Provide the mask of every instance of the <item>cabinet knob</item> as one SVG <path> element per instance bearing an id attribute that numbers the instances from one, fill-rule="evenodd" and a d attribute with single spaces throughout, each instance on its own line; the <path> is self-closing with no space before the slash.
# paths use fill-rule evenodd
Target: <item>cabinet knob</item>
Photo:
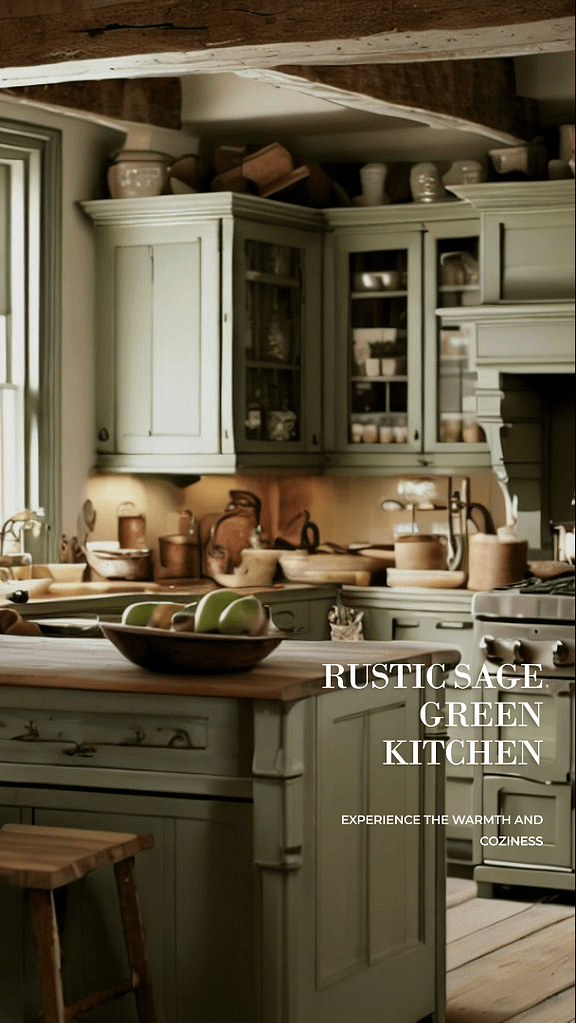
<path id="1" fill-rule="evenodd" d="M 503 663 L 501 658 L 496 652 L 496 642 L 494 637 L 490 635 L 483 635 L 480 641 L 480 649 L 488 661 L 499 664 Z"/>
<path id="2" fill-rule="evenodd" d="M 102 428 L 101 430 L 100 428 L 98 435 L 98 439 L 103 442 L 104 442 L 108 441 L 110 436 L 109 432 L 106 428 Z"/>
<path id="3" fill-rule="evenodd" d="M 570 652 L 566 643 L 562 640 L 558 640 L 554 643 L 552 653 L 554 667 L 571 666 L 574 662 L 570 660 Z"/>

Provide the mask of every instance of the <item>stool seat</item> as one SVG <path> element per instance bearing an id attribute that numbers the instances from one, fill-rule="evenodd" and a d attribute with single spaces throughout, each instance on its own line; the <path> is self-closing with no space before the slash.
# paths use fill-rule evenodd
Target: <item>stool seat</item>
<path id="1" fill-rule="evenodd" d="M 134 874 L 134 854 L 153 846 L 153 837 L 148 834 L 136 834 L 33 825 L 6 824 L 0 828 L 0 878 L 24 890 L 29 903 L 38 963 L 44 1023 L 73 1023 L 79 1014 L 132 992 L 135 996 L 139 1023 L 157 1023 L 148 965 L 145 938 Z M 131 975 L 129 980 L 121 981 L 111 988 L 90 994 L 71 1005 L 65 1005 L 62 987 L 60 940 L 53 891 L 77 880 L 100 867 L 113 866 Z"/>
<path id="2" fill-rule="evenodd" d="M 0 875 L 11 884 L 26 888 L 52 890 L 67 884 L 102 866 L 121 861 L 153 846 L 152 835 L 143 835 L 31 825 L 7 824 L 0 828 Z"/>

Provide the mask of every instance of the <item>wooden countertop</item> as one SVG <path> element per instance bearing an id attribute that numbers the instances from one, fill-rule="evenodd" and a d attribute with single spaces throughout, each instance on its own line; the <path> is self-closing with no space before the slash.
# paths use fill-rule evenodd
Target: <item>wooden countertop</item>
<path id="1" fill-rule="evenodd" d="M 442 644 L 391 642 L 342 643 L 285 641 L 264 660 L 249 671 L 224 675 L 182 676 L 148 672 L 125 659 L 106 639 L 94 639 L 34 637 L 1 635 L 0 640 L 0 685 L 103 691 L 116 691 L 159 694 L 264 699 L 291 701 L 318 694 L 334 692 L 338 689 L 325 689 L 325 663 L 360 664 L 420 663 L 426 668 L 433 663 L 445 664 L 448 670 L 460 662 L 460 651 Z"/>

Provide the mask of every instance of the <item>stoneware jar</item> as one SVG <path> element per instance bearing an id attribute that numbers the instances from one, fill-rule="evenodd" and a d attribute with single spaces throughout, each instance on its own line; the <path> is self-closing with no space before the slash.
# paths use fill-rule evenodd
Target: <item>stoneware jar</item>
<path id="1" fill-rule="evenodd" d="M 394 546 L 395 558 L 395 565 L 396 569 L 413 570 L 443 570 L 447 568 L 447 539 L 444 535 L 422 534 L 403 534 L 396 537 Z"/>
<path id="2" fill-rule="evenodd" d="M 129 198 L 147 196 L 157 196 L 168 190 L 170 166 L 173 158 L 163 153 L 144 150 L 122 150 L 115 155 L 107 173 L 108 187 L 112 198 Z"/>

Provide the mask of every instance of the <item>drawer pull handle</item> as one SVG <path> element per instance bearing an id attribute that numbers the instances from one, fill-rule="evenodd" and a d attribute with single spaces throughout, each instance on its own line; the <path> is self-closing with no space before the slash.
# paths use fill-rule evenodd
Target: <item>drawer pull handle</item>
<path id="1" fill-rule="evenodd" d="M 91 757 L 97 752 L 96 747 L 84 744 L 85 743 L 77 743 L 72 746 L 64 748 L 62 752 L 69 756 L 76 756 Z"/>
<path id="2" fill-rule="evenodd" d="M 469 621 L 440 621 L 436 623 L 436 629 L 452 629 L 465 630 L 473 628 L 473 622 Z"/>
<path id="3" fill-rule="evenodd" d="M 193 747 L 190 737 L 187 732 L 182 729 L 178 729 L 167 744 L 168 748 L 175 748 L 192 749 Z"/>

